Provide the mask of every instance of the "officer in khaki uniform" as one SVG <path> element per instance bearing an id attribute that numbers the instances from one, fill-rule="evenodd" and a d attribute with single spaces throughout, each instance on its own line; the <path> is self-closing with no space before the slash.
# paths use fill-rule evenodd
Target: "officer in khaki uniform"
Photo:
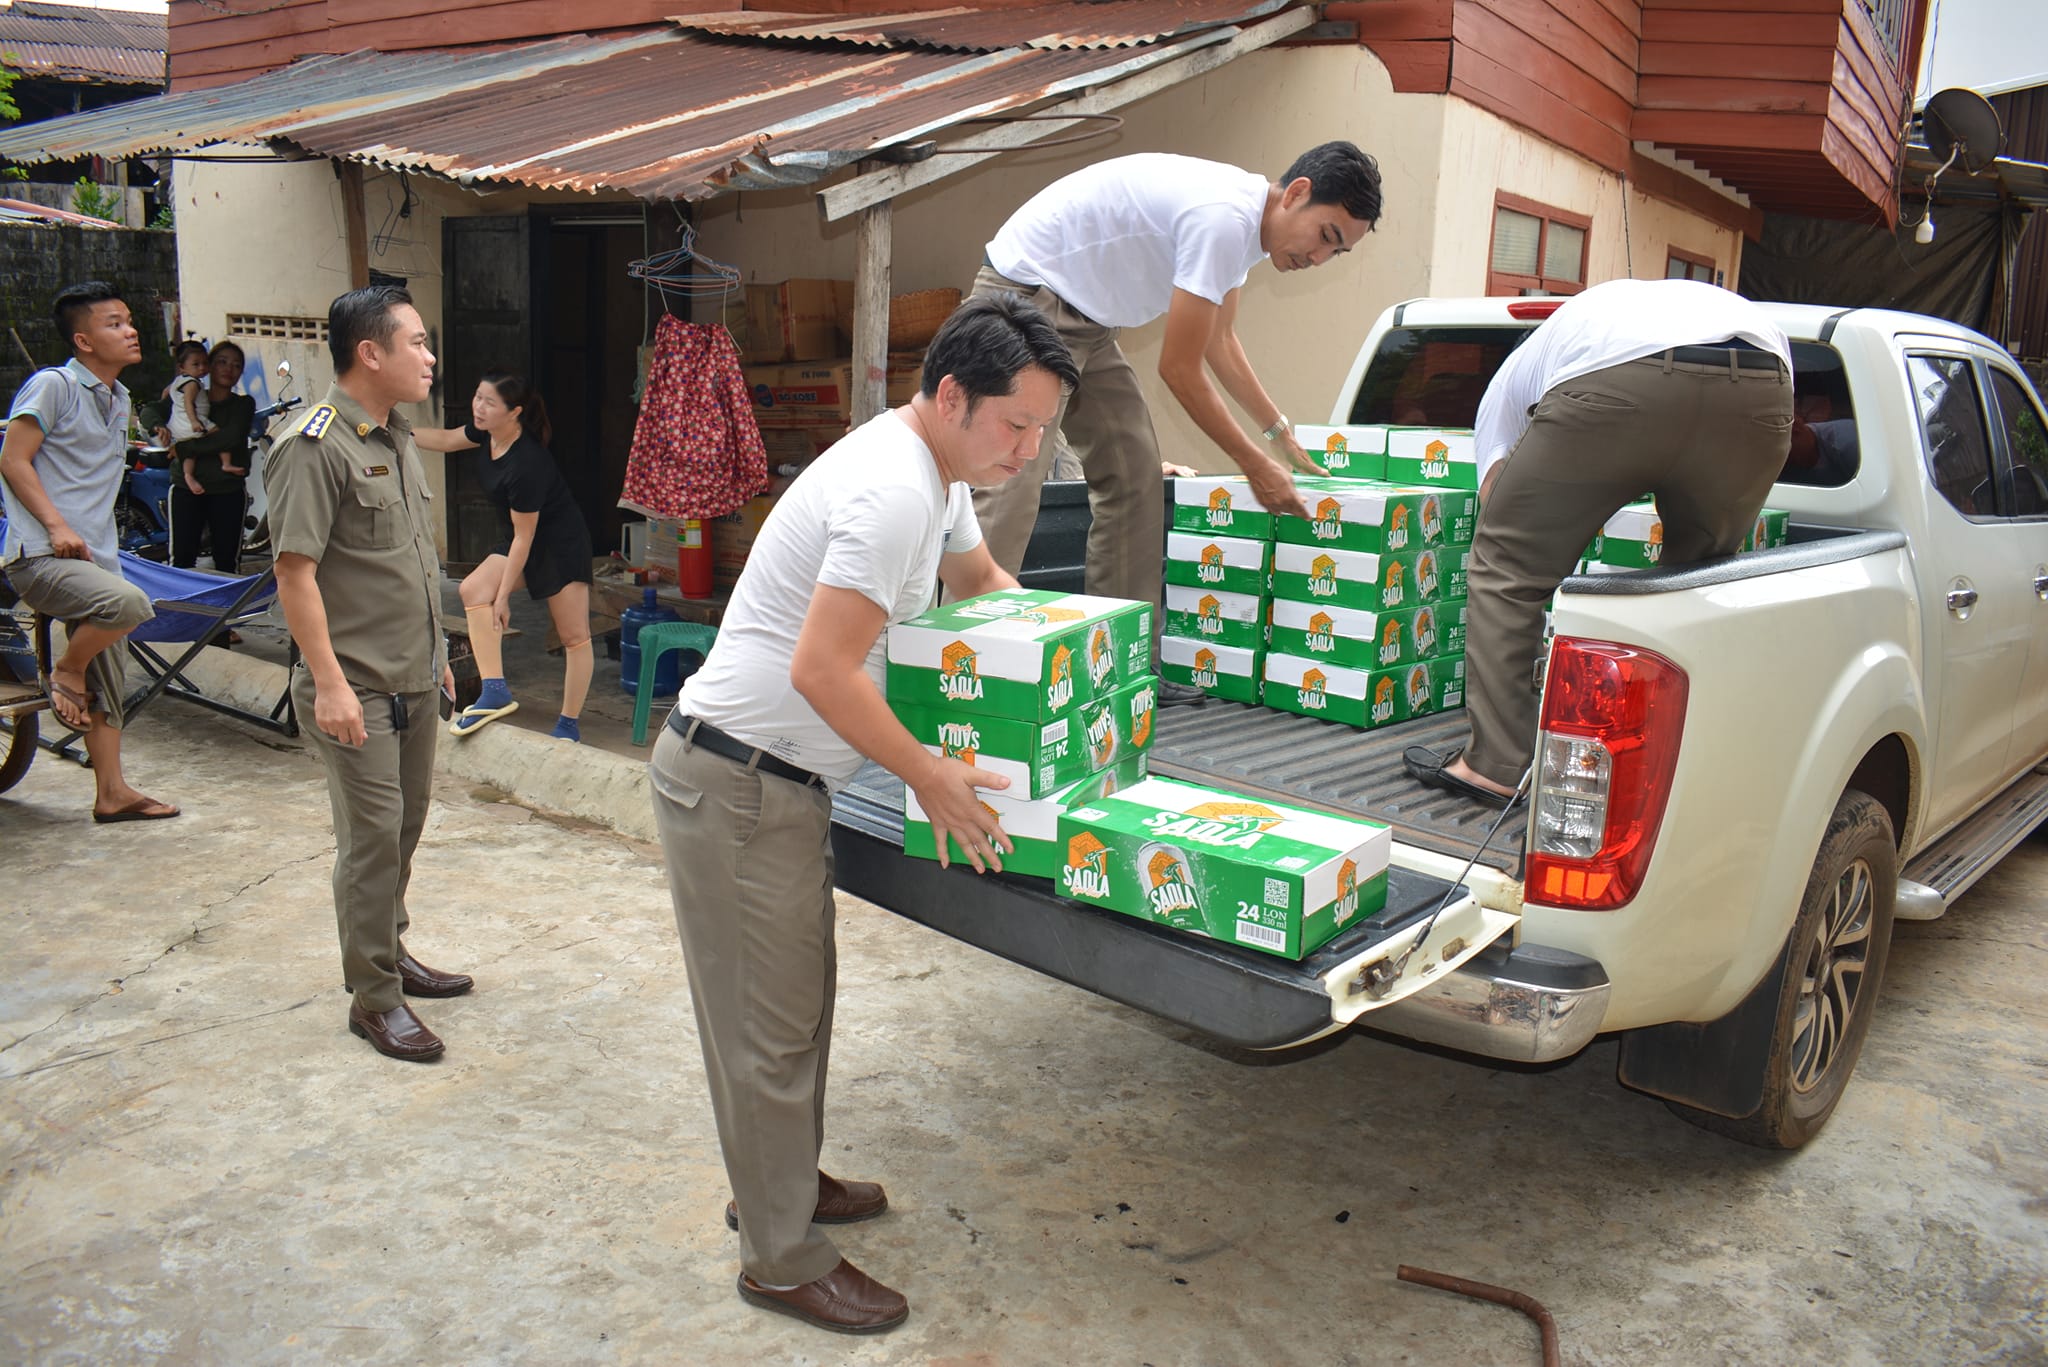
<path id="1" fill-rule="evenodd" d="M 405 996 L 457 996 L 473 986 L 469 976 L 436 972 L 411 957 L 401 942 L 409 923 L 404 897 L 429 801 L 437 722 L 436 690 L 448 668 L 439 607 L 440 566 L 433 540 L 430 497 L 408 423 L 393 406 L 427 399 L 434 363 L 420 318 L 403 289 L 374 287 L 343 294 L 329 309 L 329 342 L 337 378 L 326 396 L 279 440 L 266 465 L 280 599 L 303 658 L 291 682 L 298 715 L 313 718 L 313 735 L 327 770 L 338 847 L 333 882 L 346 986 L 353 994 L 348 1027 L 387 1056 L 420 1062 L 440 1056 L 445 1045 L 405 1004 Z"/>

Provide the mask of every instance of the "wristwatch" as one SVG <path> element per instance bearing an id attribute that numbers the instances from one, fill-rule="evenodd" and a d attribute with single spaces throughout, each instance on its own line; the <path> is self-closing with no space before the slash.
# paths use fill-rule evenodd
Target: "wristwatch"
<path id="1" fill-rule="evenodd" d="M 1281 436 L 1293 432 L 1291 421 L 1282 413 L 1272 425 L 1264 429 L 1261 436 L 1269 442 L 1277 441 Z"/>

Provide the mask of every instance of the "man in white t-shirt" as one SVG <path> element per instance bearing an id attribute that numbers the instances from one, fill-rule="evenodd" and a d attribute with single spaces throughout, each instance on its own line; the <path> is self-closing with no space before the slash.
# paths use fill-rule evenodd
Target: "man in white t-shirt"
<path id="1" fill-rule="evenodd" d="M 906 1299 L 845 1261 L 819 1226 L 876 1217 L 888 1204 L 878 1184 L 836 1180 L 818 1169 L 836 976 L 830 794 L 870 759 L 902 778 L 930 816 L 942 851 L 953 838 L 977 870 L 998 869 L 1010 843 L 975 791 L 1008 783 L 957 759 L 933 757 L 896 719 L 883 695 L 886 627 L 924 611 L 940 585 L 959 598 L 1017 585 L 990 557 L 974 515 L 968 486 L 999 484 L 1031 468 L 1078 369 L 1049 321 L 1030 305 L 1010 297 L 967 301 L 944 325 L 926 353 L 920 393 L 841 440 L 797 477 L 762 527 L 704 666 L 688 680 L 651 757 L 653 798 L 725 1163 L 734 1194 L 726 1220 L 741 1233 L 741 1298 L 837 1332 L 890 1330 L 908 1316 Z"/>
<path id="2" fill-rule="evenodd" d="M 1308 515 L 1287 466 L 1320 474 L 1255 374 L 1233 330 L 1240 292 L 1253 266 L 1267 257 L 1284 273 L 1318 266 L 1354 248 L 1381 216 L 1380 175 L 1373 159 L 1348 142 L 1331 142 L 1302 154 L 1278 183 L 1232 166 L 1180 155 L 1140 154 L 1106 160 L 1058 180 L 1022 205 L 988 244 L 973 294 L 1024 294 L 1051 318 L 1076 359 L 1084 383 L 1062 408 L 1058 424 L 1089 480 L 1092 517 L 1086 560 L 1086 588 L 1092 593 L 1159 603 L 1164 553 L 1164 500 L 1159 447 L 1141 386 L 1118 341 L 1121 330 L 1166 318 L 1158 374 L 1197 425 L 1246 476 L 1264 507 Z M 1047 462 L 998 488 L 977 489 L 974 503 L 996 563 L 1015 574 L 1035 524 Z M 1211 379 L 1212 375 L 1272 444 L 1278 460 L 1239 427 Z"/>
<path id="3" fill-rule="evenodd" d="M 1786 461 L 1794 410 L 1789 339 L 1756 304 L 1717 286 L 1686 280 L 1616 280 L 1594 286 L 1566 301 L 1512 352 L 1490 382 L 1476 415 L 1475 438 L 1482 505 L 1468 567 L 1466 704 L 1473 734 L 1469 748 L 1446 755 L 1418 745 L 1404 752 L 1404 768 L 1426 784 L 1493 804 L 1509 802 L 1532 759 L 1540 718 L 1533 665 L 1542 653 L 1545 605 L 1609 516 L 1647 491 L 1654 495 L 1662 528 L 1661 566 L 1671 567 L 1737 551 Z"/>

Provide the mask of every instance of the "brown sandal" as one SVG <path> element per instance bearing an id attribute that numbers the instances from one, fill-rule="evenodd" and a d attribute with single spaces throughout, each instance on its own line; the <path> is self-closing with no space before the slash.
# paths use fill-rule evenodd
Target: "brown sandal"
<path id="1" fill-rule="evenodd" d="M 91 727 L 91 714 L 98 700 L 89 691 L 82 693 L 56 681 L 54 677 L 47 677 L 44 681 L 45 691 L 59 720 L 75 731 L 82 733 Z M 76 712 L 76 718 L 66 710 L 67 706 Z"/>

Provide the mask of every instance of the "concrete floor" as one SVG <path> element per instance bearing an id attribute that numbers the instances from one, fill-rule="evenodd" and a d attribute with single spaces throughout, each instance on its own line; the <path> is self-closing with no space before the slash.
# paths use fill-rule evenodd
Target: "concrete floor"
<path id="1" fill-rule="evenodd" d="M 88 823 L 89 775 L 45 756 L 0 806 L 11 911 L 0 923 L 0 1360 L 39 1363 L 427 1363 L 1412 1364 L 1536 1363 L 1535 1332 L 1518 1314 L 1395 1282 L 1404 1262 L 1518 1287 L 1556 1313 L 1568 1363 L 2048 1363 L 2048 837 L 2038 834 L 1943 922 L 1901 927 L 1884 1002 L 1856 1081 L 1821 1139 L 1791 1158 L 1734 1148 L 1614 1085 L 1612 1042 L 1549 1070 L 1457 1061 L 1360 1033 L 1284 1059 L 1220 1054 L 1171 1027 L 998 961 L 854 899 L 841 902 L 842 973 L 827 1165 L 890 1186 L 892 1212 L 836 1235 L 851 1259 L 910 1295 L 912 1320 L 884 1339 L 841 1339 L 744 1306 L 678 945 L 655 849 L 592 825 L 551 820 L 452 777 L 442 784 L 415 875 L 413 947 L 427 963 L 476 973 L 475 994 L 420 1008 L 450 1049 L 430 1067 L 386 1061 L 345 1032 L 328 888 L 332 843 L 321 771 L 304 749 L 179 703 L 145 713 L 128 743 L 133 777 L 187 807 L 178 822 L 101 828 Z"/>

